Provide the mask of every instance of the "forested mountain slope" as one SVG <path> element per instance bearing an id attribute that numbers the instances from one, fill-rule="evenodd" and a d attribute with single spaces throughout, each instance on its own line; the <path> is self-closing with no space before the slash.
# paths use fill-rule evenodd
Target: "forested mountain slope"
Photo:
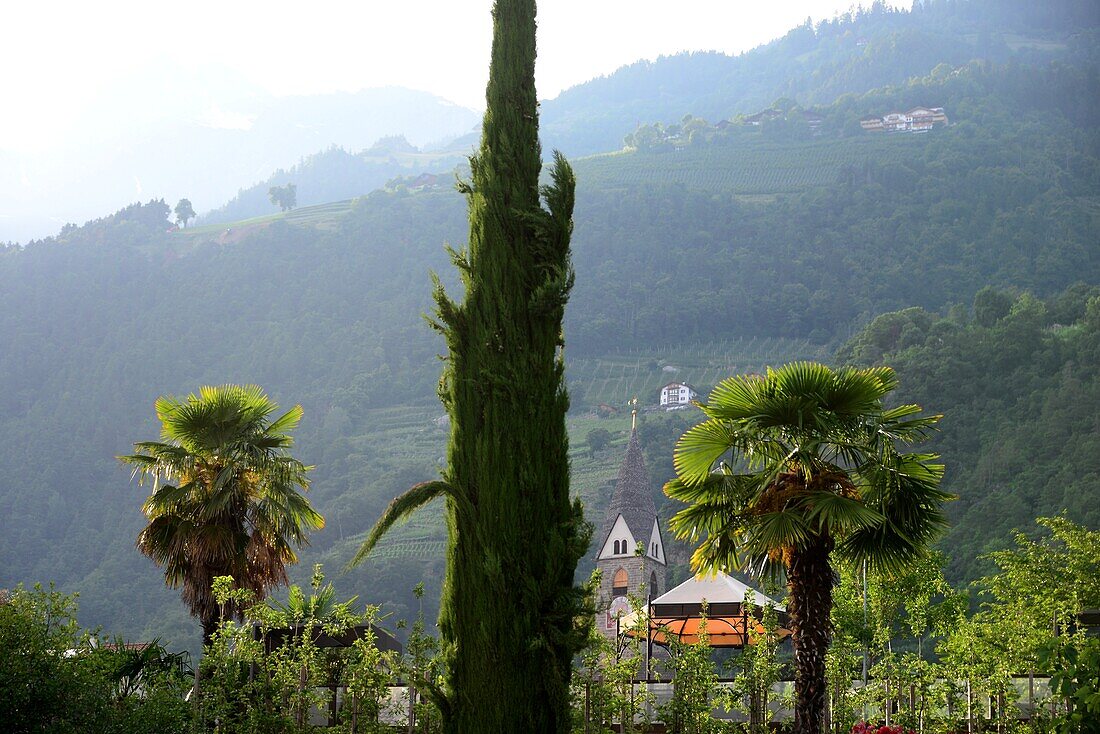
<path id="1" fill-rule="evenodd" d="M 940 62 L 956 67 L 978 58 L 1001 64 L 1013 59 L 1023 63 L 1040 63 L 1050 60 L 1095 61 L 1100 8 L 1087 0 L 1058 0 L 1036 4 L 1027 0 L 927 0 L 915 3 L 912 11 L 892 10 L 882 3 L 814 25 L 807 23 L 775 41 L 735 57 L 714 53 L 684 54 L 631 64 L 608 76 L 569 89 L 542 106 L 542 128 L 546 147 L 559 147 L 574 155 L 617 149 L 623 135 L 642 123 L 674 123 L 688 113 L 712 122 L 763 109 L 779 98 L 790 98 L 805 106 L 829 104 L 845 94 L 858 94 L 927 74 Z"/>
<path id="2" fill-rule="evenodd" d="M 621 154 L 575 161 L 579 181 L 574 246 L 577 282 L 566 316 L 576 488 L 597 521 L 620 457 L 614 447 L 589 452 L 586 431 L 605 424 L 623 441 L 625 419 L 592 417 L 600 402 L 619 407 L 634 395 L 653 403 L 652 386 L 676 375 L 704 390 L 724 371 L 754 370 L 794 357 L 821 357 L 880 313 L 918 305 L 933 313 L 969 303 L 986 284 L 1051 299 L 1076 281 L 1100 285 L 1100 176 L 1096 70 L 1086 64 L 967 64 L 820 108 L 826 135 L 780 121 L 757 127 L 705 127 Z M 133 549 L 143 495 L 113 458 L 157 433 L 152 404 L 156 396 L 224 382 L 261 383 L 282 406 L 302 402 L 306 413 L 296 450 L 300 459 L 317 466 L 312 498 L 329 520 L 302 563 L 324 560 L 331 572 L 348 559 L 361 534 L 396 493 L 436 473 L 446 436 L 434 396 L 440 344 L 420 318 L 430 305 L 429 268 L 456 287 L 442 244 L 463 245 L 466 210 L 456 191 L 402 189 L 256 221 L 170 232 L 163 202 L 138 205 L 43 241 L 0 250 L 0 584 L 52 579 L 81 592 L 85 622 L 132 636 L 198 637 L 175 593 L 162 589 L 160 573 Z M 1069 498 L 1056 492 L 1074 476 L 1089 476 L 1088 445 L 1086 419 L 1067 420 L 1028 456 L 1028 466 L 1066 467 L 1058 482 L 1044 482 L 997 451 L 1023 452 L 1028 434 L 1013 421 L 1024 406 L 1054 417 L 1078 404 L 1062 352 L 1030 367 L 1026 361 L 1083 334 L 1074 365 L 1090 359 L 1085 299 L 1070 307 L 1051 306 L 1019 343 L 1032 344 L 1004 369 L 1027 366 L 1018 383 L 980 371 L 1019 351 L 1015 314 L 978 328 L 956 313 L 955 351 L 909 360 L 902 346 L 934 347 L 946 327 L 930 314 L 913 341 L 879 347 L 902 370 L 903 385 L 931 409 L 950 411 L 935 385 L 957 373 L 984 379 L 981 396 L 959 389 L 952 400 L 977 413 L 989 398 L 1019 399 L 992 417 L 979 442 L 946 431 L 964 423 L 949 412 L 941 448 L 968 485 L 947 550 L 956 555 L 956 579 L 974 574 L 973 553 L 1001 542 L 1007 529 L 1090 491 L 1086 482 Z M 411 584 L 424 578 L 432 600 L 438 583 L 439 534 L 430 514 L 402 529 L 378 560 L 336 581 L 339 587 L 408 616 Z M 953 124 L 919 135 L 874 136 L 850 125 L 864 115 L 915 104 L 945 107 Z M 668 476 L 672 442 L 690 416 L 647 417 L 644 437 L 655 484 Z M 1029 495 L 998 523 L 977 524 L 978 498 L 1026 480 Z M 1000 330 L 991 352 L 967 349 Z M 1031 314 L 1034 299 L 1024 299 L 1015 311 Z"/>
<path id="3" fill-rule="evenodd" d="M 261 182 L 240 190 L 236 196 L 224 205 L 202 215 L 198 220 L 199 224 L 223 223 L 267 214 L 279 209 L 269 200 L 269 188 L 295 184 L 297 206 L 315 205 L 354 197 L 382 187 L 391 179 L 406 176 L 412 179 L 427 171 L 449 171 L 465 163 L 469 150 L 462 146 L 455 150 L 423 151 L 408 143 L 403 136 L 391 136 L 377 141 L 369 148 L 357 153 L 352 153 L 338 146 L 304 158 L 297 165 L 285 170 L 281 168 Z M 448 185 L 453 184 L 454 178 L 445 174 L 439 177 Z"/>
<path id="4" fill-rule="evenodd" d="M 786 36 L 735 57 L 717 53 L 692 53 L 639 62 L 567 90 L 541 104 L 540 117 L 545 154 L 556 148 L 572 157 L 617 151 L 640 124 L 678 125 L 686 114 L 713 123 L 766 109 L 777 101 L 807 108 L 829 108 L 833 116 L 821 131 L 826 139 L 860 132 L 854 111 L 862 95 L 888 86 L 903 87 L 912 79 L 924 77 L 942 63 L 942 74 L 977 60 L 998 64 L 1040 65 L 1053 61 L 1076 64 L 1095 62 L 1100 13 L 1095 4 L 1078 0 L 1060 0 L 1039 6 L 1022 0 L 966 0 L 961 2 L 933 1 L 915 4 L 913 11 L 892 10 L 883 4 L 791 30 Z M 448 180 L 478 139 L 476 130 L 441 149 L 392 151 L 385 140 L 363 151 L 337 149 L 320 152 L 241 191 L 231 202 L 206 216 L 208 223 L 265 215 L 275 209 L 266 198 L 269 186 L 296 182 L 301 206 L 360 196 L 396 176 L 432 172 Z M 710 172 L 722 172 L 722 163 L 715 161 Z M 903 104 L 935 104 L 921 99 Z M 966 112 L 955 105 L 951 112 Z"/>
<path id="5" fill-rule="evenodd" d="M 970 579 L 989 572 L 991 567 L 977 556 L 1002 547 L 1011 530 L 1029 528 L 1034 518 L 1066 512 L 1073 521 L 1095 529 L 1100 523 L 1100 287 L 1077 285 L 1043 302 L 1027 292 L 1017 295 L 988 288 L 978 293 L 972 308 L 957 306 L 942 316 L 916 308 L 880 315 L 846 345 L 837 359 L 856 364 L 889 364 L 898 370 L 901 381 L 900 400 L 920 403 L 929 411 L 944 413 L 940 432 L 929 448 L 941 452 L 947 467 L 945 485 L 960 497 L 950 508 L 953 524 L 944 543 L 950 554 L 952 577 Z"/>

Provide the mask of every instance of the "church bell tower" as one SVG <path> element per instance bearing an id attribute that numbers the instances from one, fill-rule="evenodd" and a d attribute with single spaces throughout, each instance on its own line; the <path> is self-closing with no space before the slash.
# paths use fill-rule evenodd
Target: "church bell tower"
<path id="1" fill-rule="evenodd" d="M 664 592 L 666 565 L 665 545 L 656 513 L 648 474 L 636 430 L 637 401 L 635 397 L 633 404 L 631 432 L 625 456 L 617 477 L 613 494 L 597 539 L 596 567 L 602 571 L 596 622 L 598 631 L 609 637 L 614 637 L 618 630 L 617 616 L 630 612 L 629 595 L 637 596 L 644 602 Z"/>

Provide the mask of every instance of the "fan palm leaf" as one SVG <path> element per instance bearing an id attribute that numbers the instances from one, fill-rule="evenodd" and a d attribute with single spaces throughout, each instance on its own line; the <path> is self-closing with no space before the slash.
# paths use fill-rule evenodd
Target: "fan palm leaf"
<path id="1" fill-rule="evenodd" d="M 893 571 L 919 560 L 947 522 L 942 503 L 952 498 L 940 488 L 944 468 L 933 454 L 900 452 L 899 447 L 927 439 L 941 416 L 924 414 L 916 404 L 885 408 L 884 401 L 899 383 L 890 367 L 832 369 L 816 363 L 797 362 L 757 375 L 733 376 L 719 383 L 701 408 L 708 419 L 686 431 L 677 444 L 672 460 L 678 476 L 664 487 L 667 495 L 688 505 L 672 518 L 671 527 L 676 536 L 697 544 L 691 561 L 697 570 L 738 568 L 756 573 L 787 572 L 795 646 L 797 678 L 796 732 L 820 733 L 825 691 L 822 643 L 827 647 L 832 578 L 830 556 L 835 547 L 838 557 Z"/>
<path id="2" fill-rule="evenodd" d="M 136 442 L 134 454 L 120 457 L 140 483 L 150 480 L 153 486 L 142 507 L 149 522 L 137 538 L 137 548 L 164 569 L 165 583 L 180 588 L 192 614 L 201 619 L 206 639 L 215 628 L 222 611 L 212 597 L 211 585 L 216 576 L 231 575 L 237 587 L 249 589 L 262 599 L 271 587 L 287 582 L 285 566 L 298 560 L 295 549 L 308 543 L 309 531 L 323 527 L 324 521 L 304 496 L 309 487 L 308 472 L 312 469 L 285 453 L 294 441 L 287 432 L 297 427 L 303 411 L 299 405 L 272 419 L 279 407 L 257 386 L 205 386 L 185 398 L 162 396 L 154 404 L 161 425 L 161 440 Z"/>

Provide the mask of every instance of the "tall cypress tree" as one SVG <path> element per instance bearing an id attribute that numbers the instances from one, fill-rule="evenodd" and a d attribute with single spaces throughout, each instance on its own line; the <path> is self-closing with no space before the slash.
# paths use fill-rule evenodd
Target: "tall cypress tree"
<path id="1" fill-rule="evenodd" d="M 556 152 L 549 186 L 539 187 L 541 161 L 534 73 L 536 41 L 535 0 L 497 0 L 493 9 L 494 37 L 481 146 L 471 161 L 472 182 L 460 186 L 468 198 L 470 229 L 468 249 L 451 253 L 466 292 L 463 303 L 452 302 L 436 279 L 437 320 L 434 325 L 445 335 L 449 353 L 439 392 L 451 418 L 448 465 L 441 480 L 416 486 L 389 505 L 352 563 L 358 562 L 394 522 L 434 497 L 445 496 L 450 537 L 439 625 L 449 656 L 447 689 L 432 692 L 441 704 L 448 732 L 568 732 L 569 681 L 572 658 L 582 642 L 577 626 L 584 597 L 572 582 L 577 561 L 585 551 L 588 539 L 579 504 L 570 502 L 565 415 L 569 402 L 563 380 L 562 317 L 573 279 L 569 251 L 574 199 L 574 173 Z"/>

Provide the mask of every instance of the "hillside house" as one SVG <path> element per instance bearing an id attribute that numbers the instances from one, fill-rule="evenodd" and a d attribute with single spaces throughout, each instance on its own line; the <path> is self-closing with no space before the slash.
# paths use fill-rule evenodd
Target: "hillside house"
<path id="1" fill-rule="evenodd" d="M 691 386 L 684 383 L 674 382 L 661 388 L 660 393 L 660 405 L 667 410 L 687 406 L 698 397 L 698 393 Z"/>
<path id="2" fill-rule="evenodd" d="M 820 134 L 820 128 L 825 119 L 820 114 L 809 111 L 801 111 L 802 118 L 809 128 L 812 134 L 816 136 Z"/>
<path id="3" fill-rule="evenodd" d="M 759 126 L 763 123 L 773 121 L 784 117 L 784 113 L 778 109 L 770 108 L 742 118 L 744 124 L 755 126 Z"/>
<path id="4" fill-rule="evenodd" d="M 408 186 L 409 190 L 414 191 L 420 191 L 441 188 L 442 184 L 441 176 L 433 174 L 425 173 L 415 178 Z"/>
<path id="5" fill-rule="evenodd" d="M 898 132 L 907 130 L 913 119 L 906 113 L 900 112 L 891 112 L 883 117 L 883 126 L 886 132 Z"/>
<path id="6" fill-rule="evenodd" d="M 948 120 L 943 107 L 928 108 L 924 107 L 916 107 L 904 112 L 891 112 L 880 118 L 874 117 L 863 118 L 860 122 L 862 129 L 869 131 L 904 132 L 920 133 L 928 132 L 937 124 L 947 124 Z"/>

